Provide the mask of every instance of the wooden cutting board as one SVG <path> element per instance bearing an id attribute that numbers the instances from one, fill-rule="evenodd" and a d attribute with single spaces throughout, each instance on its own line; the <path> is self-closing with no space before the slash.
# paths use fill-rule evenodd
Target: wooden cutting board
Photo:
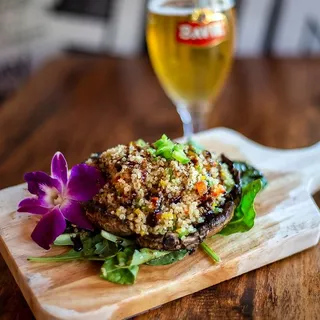
<path id="1" fill-rule="evenodd" d="M 24 214 L 16 214 L 17 203 L 27 195 L 26 185 L 19 185 L 0 191 L 0 251 L 9 267 L 37 319 L 119 319 L 128 317 L 205 288 L 299 252 L 317 244 L 320 236 L 320 217 L 319 210 L 310 195 L 320 189 L 320 143 L 309 148 L 297 150 L 277 150 L 261 146 L 228 129 L 219 128 L 198 134 L 196 140 L 208 149 L 225 154 L 232 159 L 247 160 L 264 172 L 269 180 L 269 186 L 258 197 L 256 205 L 257 215 L 256 224 L 251 231 L 226 237 L 216 236 L 206 242 L 220 255 L 222 262 L 216 265 L 200 250 L 176 264 L 156 267 L 141 266 L 136 285 L 129 286 L 116 285 L 102 280 L 98 277 L 101 264 L 88 261 L 63 263 L 31 263 L 27 261 L 27 256 L 39 256 L 57 254 L 65 250 L 57 247 L 48 253 L 31 241 L 30 235 L 36 223 L 35 217 Z"/>

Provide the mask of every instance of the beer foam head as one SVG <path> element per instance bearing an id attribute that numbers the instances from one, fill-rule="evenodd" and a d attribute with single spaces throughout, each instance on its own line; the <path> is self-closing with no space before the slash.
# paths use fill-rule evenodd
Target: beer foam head
<path id="1" fill-rule="evenodd" d="M 190 1 L 191 6 L 189 7 L 184 7 L 174 6 L 174 0 L 150 0 L 148 6 L 148 10 L 153 13 L 163 15 L 181 16 L 188 15 L 192 14 L 194 7 Z M 229 9 L 233 7 L 234 5 L 234 0 L 224 0 L 223 2 L 219 1 L 209 1 L 207 2 L 212 4 L 209 6 L 210 5 L 207 6 L 212 8 L 212 10 L 220 11 L 224 11 Z M 177 3 L 179 3 L 178 0 Z M 185 2 L 188 3 L 188 1 Z"/>
<path id="2" fill-rule="evenodd" d="M 153 13 L 163 15 L 181 16 L 190 14 L 193 12 L 193 8 L 189 7 L 190 8 L 174 6 L 175 5 L 171 3 L 175 1 L 165 0 L 150 0 L 148 6 L 148 10 Z"/>

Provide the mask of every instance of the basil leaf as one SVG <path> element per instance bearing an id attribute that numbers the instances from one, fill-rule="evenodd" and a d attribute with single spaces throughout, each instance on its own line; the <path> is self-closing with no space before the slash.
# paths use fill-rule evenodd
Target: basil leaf
<path id="1" fill-rule="evenodd" d="M 188 250 L 184 249 L 180 249 L 182 250 L 174 251 L 173 251 L 168 254 L 156 259 L 151 260 L 146 263 L 148 265 L 154 266 L 167 265 L 174 263 L 181 260 L 188 254 Z"/>
<path id="2" fill-rule="evenodd" d="M 239 232 L 244 232 L 248 231 L 253 227 L 256 214 L 254 206 L 254 201 L 258 193 L 262 190 L 264 185 L 262 180 L 259 179 L 252 182 L 245 186 L 242 190 L 242 197 L 239 205 L 236 209 L 233 217 L 231 221 L 227 224 L 225 228 L 221 230 L 219 234 L 228 235 Z"/>
<path id="3" fill-rule="evenodd" d="M 264 188 L 265 188 L 267 184 L 267 180 L 264 176 L 263 173 L 254 167 L 250 165 L 245 162 L 238 161 L 234 161 L 234 167 L 240 172 L 241 178 L 241 186 L 244 187 L 256 180 L 260 179 Z"/>
<path id="4" fill-rule="evenodd" d="M 170 254 L 170 252 L 166 251 L 164 251 L 152 250 L 147 248 L 143 248 L 139 250 L 135 250 L 130 263 L 130 266 L 135 265 L 140 265 L 145 263 L 151 260 L 153 260 L 164 256 Z"/>

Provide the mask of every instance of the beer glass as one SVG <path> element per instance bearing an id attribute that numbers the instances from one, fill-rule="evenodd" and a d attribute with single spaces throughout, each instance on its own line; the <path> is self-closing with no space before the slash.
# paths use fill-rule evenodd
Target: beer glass
<path id="1" fill-rule="evenodd" d="M 161 84 L 166 93 L 174 103 L 183 123 L 184 135 L 190 137 L 193 133 L 205 129 L 205 120 L 228 75 L 232 61 L 235 29 L 233 5 L 233 1 L 227 0 L 150 0 L 148 6 L 147 44 L 151 62 Z"/>

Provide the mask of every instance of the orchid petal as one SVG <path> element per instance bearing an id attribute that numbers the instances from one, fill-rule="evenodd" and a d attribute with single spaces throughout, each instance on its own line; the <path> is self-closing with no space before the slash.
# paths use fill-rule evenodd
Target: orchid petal
<path id="1" fill-rule="evenodd" d="M 62 188 L 61 184 L 59 180 L 53 178 L 44 172 L 40 171 L 36 171 L 34 172 L 30 172 L 25 174 L 24 177 L 25 180 L 28 184 L 28 189 L 30 193 L 37 195 L 43 194 L 45 193 L 42 187 L 44 184 L 44 186 L 48 186 L 50 188 L 55 188 L 60 192 L 62 192 Z"/>
<path id="2" fill-rule="evenodd" d="M 66 222 L 59 208 L 55 207 L 55 208 L 43 216 L 33 231 L 31 235 L 32 239 L 40 246 L 45 249 L 50 249 L 50 246 L 59 235 L 63 233 L 66 227 Z"/>
<path id="3" fill-rule="evenodd" d="M 68 168 L 67 162 L 64 156 L 61 152 L 56 152 L 52 159 L 51 166 L 51 176 L 61 181 L 63 185 L 66 185 L 67 184 L 67 180 Z"/>
<path id="4" fill-rule="evenodd" d="M 87 201 L 93 198 L 98 192 L 100 188 L 104 183 L 102 175 L 100 171 L 94 167 L 84 164 L 80 164 L 75 166 L 71 169 L 71 172 L 68 184 L 68 198 L 74 200 L 83 201 Z"/>
<path id="5" fill-rule="evenodd" d="M 70 200 L 69 199 L 68 203 L 64 204 L 60 209 L 65 218 L 66 219 L 73 224 L 75 224 L 77 227 L 89 230 L 93 230 L 93 228 L 89 221 L 87 219 L 84 211 L 82 208 L 80 203 L 76 201 Z"/>
<path id="6" fill-rule="evenodd" d="M 43 215 L 47 213 L 50 209 L 47 205 L 47 204 L 37 198 L 26 198 L 21 201 L 18 206 L 18 212 L 25 212 L 34 214 L 38 214 Z"/>

